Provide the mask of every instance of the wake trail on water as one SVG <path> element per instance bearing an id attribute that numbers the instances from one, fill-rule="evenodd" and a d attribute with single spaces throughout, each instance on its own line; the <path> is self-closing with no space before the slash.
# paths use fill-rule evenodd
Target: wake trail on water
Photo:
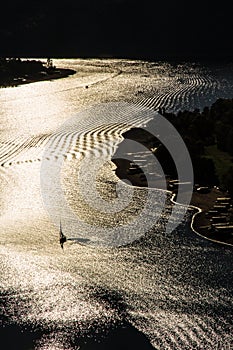
<path id="1" fill-rule="evenodd" d="M 0 222 L 5 241 L 1 245 L 1 294 L 4 298 L 3 311 L 10 323 L 22 325 L 23 334 L 28 327 L 41 327 L 44 333 L 38 349 L 53 348 L 56 340 L 63 349 L 62 339 L 74 338 L 94 325 L 95 335 L 110 323 L 116 324 L 117 320 L 128 322 L 147 336 L 155 349 L 232 349 L 232 249 L 204 240 L 192 232 L 186 225 L 194 208 L 189 209 L 181 224 L 172 232 L 166 232 L 166 225 L 173 206 L 169 193 L 159 220 L 146 233 L 124 246 L 100 248 L 101 238 L 107 239 L 107 232 L 119 225 L 118 239 L 129 219 L 133 220 L 144 204 L 149 189 L 135 187 L 131 198 L 129 190 L 133 186 L 123 183 L 116 193 L 116 176 L 112 175 L 111 159 L 124 139 L 124 132 L 134 127 L 142 127 L 148 124 L 160 107 L 172 112 L 182 109 L 202 108 L 214 102 L 225 86 L 227 95 L 232 86 L 230 82 L 223 82 L 208 71 L 202 70 L 198 67 L 182 66 L 176 68 L 161 63 L 157 65 L 146 63 L 142 69 L 139 62 L 121 62 L 108 60 L 109 65 L 116 65 L 116 71 L 122 71 L 119 75 L 110 74 L 109 78 L 93 85 L 94 93 L 98 94 L 98 88 L 109 94 L 116 83 L 116 89 L 125 86 L 123 104 L 108 102 L 84 110 L 71 116 L 69 107 L 62 125 L 47 132 L 34 132 L 28 136 L 2 131 L 0 135 L 0 182 L 3 204 L 8 215 Z M 73 231 L 67 215 L 62 216 L 61 204 L 51 190 L 50 197 L 57 222 L 44 217 L 44 208 L 39 212 L 40 202 L 36 208 L 34 218 L 32 205 L 39 199 L 35 195 L 41 189 L 37 173 L 46 165 L 49 176 L 61 163 L 64 168 L 62 175 L 62 189 L 67 190 L 65 200 L 87 225 L 93 224 L 93 237 L 83 229 Z M 103 161 L 104 166 L 97 178 L 97 189 L 100 193 L 100 204 L 105 199 L 109 200 L 105 213 L 100 213 L 99 208 L 90 208 L 81 197 L 80 185 L 87 189 L 91 200 L 93 191 L 88 177 L 95 161 Z M 155 223 L 156 206 L 162 201 L 163 192 L 152 188 L 153 202 L 137 227 L 129 227 L 127 238 L 145 225 L 150 218 Z M 58 239 L 60 218 L 68 238 L 76 237 L 96 239 L 97 245 L 75 245 L 75 240 L 61 252 Z M 55 85 L 51 90 L 52 94 L 60 91 L 67 92 L 77 89 L 77 82 L 72 75 L 67 81 L 66 91 Z M 97 61 L 90 62 L 78 61 L 83 65 L 104 67 L 105 62 Z M 1 98 L 12 102 L 17 95 L 11 91 Z M 4 196 L 9 184 L 12 188 L 8 198 L 12 200 L 11 208 Z M 77 169 L 83 170 L 83 183 L 77 182 Z M 147 76 L 140 87 L 136 88 L 136 83 L 145 72 Z M 127 205 L 124 211 L 120 208 L 119 193 Z M 128 92 L 127 77 L 131 82 L 134 73 L 132 93 Z M 142 165 L 147 155 L 141 153 L 136 155 Z M 110 210 L 115 204 L 117 211 L 113 215 Z M 20 212 L 16 218 L 11 215 L 18 210 Z M 59 116 L 49 114 L 48 118 L 57 117 L 60 122 Z M 33 188 L 33 174 L 37 180 Z M 23 206 L 29 208 L 22 213 Z M 20 185 L 16 182 L 22 177 Z"/>
<path id="2" fill-rule="evenodd" d="M 185 109 L 192 110 L 196 108 L 202 108 L 209 105 L 216 100 L 225 87 L 228 92 L 232 87 L 230 83 L 213 75 L 209 70 L 202 69 L 198 66 L 194 67 L 189 65 L 178 65 L 177 67 L 161 64 L 155 67 L 147 63 L 148 67 L 148 83 L 152 88 L 140 96 L 133 97 L 131 103 L 135 105 L 132 109 L 132 113 L 127 113 L 123 119 L 121 116 L 121 121 L 127 125 L 131 123 L 134 127 L 134 120 L 135 107 L 139 108 L 146 108 L 157 111 L 164 108 L 167 112 L 177 112 Z M 49 141 L 51 145 L 51 151 L 56 156 L 62 153 L 65 158 L 68 148 L 73 149 L 73 155 L 77 152 L 82 154 L 96 147 L 100 147 L 100 142 L 95 141 L 101 136 L 103 142 L 106 142 L 106 137 L 114 137 L 123 132 L 120 124 L 118 133 L 117 129 L 117 125 L 107 126 L 108 130 L 105 129 L 105 125 L 108 125 L 108 115 L 102 117 L 98 127 L 101 131 L 99 136 L 92 128 L 92 125 L 85 120 L 80 120 L 75 131 L 61 130 L 48 134 L 32 136 L 25 139 L 25 136 L 0 140 L 0 164 L 3 166 L 9 166 L 26 162 L 41 161 L 41 151 Z M 135 66 L 135 75 L 137 71 L 138 62 L 128 62 L 125 66 L 115 62 L 115 66 L 110 68 L 116 72 L 110 73 L 106 76 L 98 78 L 92 82 L 86 83 L 57 91 L 63 92 L 83 86 L 87 84 L 91 85 L 99 83 L 103 84 L 109 81 L 123 77 L 128 74 L 128 70 Z M 94 68 L 102 74 L 103 63 L 97 60 L 93 60 Z M 78 78 L 73 76 L 67 79 L 71 85 L 75 85 Z M 84 67 L 87 62 L 80 61 L 81 67 Z M 39 97 L 42 95 L 31 95 L 34 97 Z M 101 146 L 106 151 L 107 147 Z M 154 73 L 157 77 L 154 81 Z M 93 120 L 93 116 L 88 116 Z M 53 88 L 52 91 L 57 92 Z"/>

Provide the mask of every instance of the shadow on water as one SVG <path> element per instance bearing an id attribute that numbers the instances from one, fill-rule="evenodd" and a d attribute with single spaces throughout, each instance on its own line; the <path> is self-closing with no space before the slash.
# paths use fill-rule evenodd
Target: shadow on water
<path id="1" fill-rule="evenodd" d="M 109 329 L 106 336 L 102 337 L 102 339 L 99 344 L 91 342 L 82 348 L 84 350 L 103 350 L 108 349 L 115 350 L 122 349 L 147 350 L 154 349 L 150 343 L 148 339 L 143 333 L 139 331 L 127 321 L 127 311 L 128 307 L 120 293 L 116 291 L 103 288 L 104 287 L 99 287 L 94 290 L 93 296 L 97 299 L 98 302 L 103 302 L 106 307 L 106 303 L 112 311 L 113 310 L 117 313 L 121 320 L 114 326 Z M 99 341 L 97 338 L 97 342 Z"/>
<path id="2" fill-rule="evenodd" d="M 0 339 L 5 349 L 18 350 L 41 349 L 49 349 L 50 347 L 54 348 L 54 344 L 59 343 L 58 349 L 64 349 L 95 350 L 127 350 L 131 348 L 135 350 L 150 350 L 154 349 L 145 335 L 129 323 L 125 318 L 125 305 L 122 298 L 117 292 L 112 292 L 102 288 L 95 290 L 94 295 L 98 301 L 108 304 L 110 308 L 118 313 L 120 320 L 110 324 L 102 325 L 93 323 L 92 325 L 88 324 L 83 324 L 80 328 L 80 323 L 73 322 L 68 324 L 36 324 L 29 321 L 20 323 L 14 320 L 20 320 L 20 315 L 28 302 L 17 296 L 17 302 L 10 292 L 1 293 L 0 298 L 0 313 L 1 318 Z"/>
<path id="3" fill-rule="evenodd" d="M 58 337 L 65 340 L 65 344 L 63 345 L 63 349 L 97 350 L 120 350 L 118 349 L 127 350 L 131 348 L 135 350 L 150 350 L 154 349 L 144 334 L 140 332 L 134 327 L 125 322 L 116 326 L 112 329 L 108 331 L 107 335 L 97 333 L 98 335 L 94 337 L 92 332 L 84 337 L 77 334 L 72 339 L 65 339 L 67 335 L 64 337 L 60 329 L 58 332 Z M 39 349 L 40 347 L 36 346 L 42 338 L 46 338 L 51 339 L 51 330 L 41 328 L 35 330 L 32 324 L 21 326 L 11 323 L 1 328 L 0 333 L 1 343 L 5 345 L 5 349 L 17 350 L 30 349 Z M 52 337 L 56 339 L 56 332 L 54 329 Z M 67 328 L 65 332 L 67 334 Z M 71 332 L 74 332 L 73 328 Z"/>

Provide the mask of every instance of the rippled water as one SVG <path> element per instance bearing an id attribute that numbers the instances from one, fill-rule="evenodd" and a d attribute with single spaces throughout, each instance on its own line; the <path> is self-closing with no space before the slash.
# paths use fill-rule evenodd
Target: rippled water
<path id="1" fill-rule="evenodd" d="M 79 349 L 97 349 L 96 343 L 90 343 L 93 337 L 100 341 L 100 349 L 128 348 L 141 349 L 229 349 L 233 347 L 232 336 L 232 248 L 207 241 L 196 236 L 189 228 L 191 209 L 186 215 L 180 226 L 171 232 L 166 232 L 166 225 L 172 206 L 166 192 L 154 189 L 150 191 L 153 206 L 145 206 L 149 189 L 131 187 L 119 181 L 115 175 L 111 158 L 122 139 L 122 133 L 132 126 L 143 125 L 159 107 L 171 111 L 199 108 L 212 104 L 219 97 L 232 97 L 233 85 L 233 64 L 206 65 L 194 63 L 171 64 L 166 62 L 147 62 L 124 60 L 84 60 L 55 60 L 56 66 L 74 68 L 78 73 L 64 79 L 36 83 L 0 90 L 1 117 L 0 142 L 0 181 L 1 277 L 1 336 L 8 342 L 7 349 Z M 71 240 L 66 243 L 62 252 L 58 242 L 58 234 L 60 217 L 64 232 Z M 139 213 L 143 212 L 143 219 L 134 226 L 129 225 Z M 142 164 L 147 159 L 145 154 L 135 153 L 134 157 Z M 129 244 L 122 246 L 112 242 L 121 242 L 121 231 Z M 109 333 L 109 344 L 100 337 Z M 97 201 L 92 197 L 95 190 L 100 194 Z M 157 218 L 157 208 L 162 204 L 163 210 Z M 117 110 L 120 102 L 126 107 Z M 101 210 L 104 204 L 109 210 Z M 97 174 L 95 185 L 92 178 Z M 79 217 L 78 223 L 74 221 L 74 217 Z"/>

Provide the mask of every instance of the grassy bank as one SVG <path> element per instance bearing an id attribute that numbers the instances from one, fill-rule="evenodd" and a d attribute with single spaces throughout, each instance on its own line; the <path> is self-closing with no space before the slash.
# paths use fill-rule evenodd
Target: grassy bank
<path id="1" fill-rule="evenodd" d="M 206 147 L 205 150 L 206 158 L 208 158 L 212 160 L 215 166 L 216 174 L 218 178 L 219 182 L 219 184 L 224 184 L 224 179 L 227 173 L 229 173 L 233 165 L 233 156 L 231 155 L 227 152 L 222 151 L 218 149 L 217 144 Z"/>

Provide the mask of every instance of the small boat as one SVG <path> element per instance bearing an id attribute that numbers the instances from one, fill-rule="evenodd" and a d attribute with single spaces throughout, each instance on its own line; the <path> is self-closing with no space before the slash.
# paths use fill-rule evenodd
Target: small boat
<path id="1" fill-rule="evenodd" d="M 65 236 L 62 231 L 61 220 L 60 223 L 60 229 L 59 234 L 60 238 L 59 241 L 62 249 L 63 249 L 63 245 L 67 240 L 66 236 Z"/>
<path id="2" fill-rule="evenodd" d="M 68 240 L 74 242 L 72 243 L 76 243 L 80 245 L 86 245 L 90 240 L 87 238 L 80 237 L 74 238 L 67 238 L 64 234 L 62 230 L 62 228 L 61 221 L 60 221 L 59 240 L 62 250 L 63 248 L 64 243 L 68 241 Z"/>

